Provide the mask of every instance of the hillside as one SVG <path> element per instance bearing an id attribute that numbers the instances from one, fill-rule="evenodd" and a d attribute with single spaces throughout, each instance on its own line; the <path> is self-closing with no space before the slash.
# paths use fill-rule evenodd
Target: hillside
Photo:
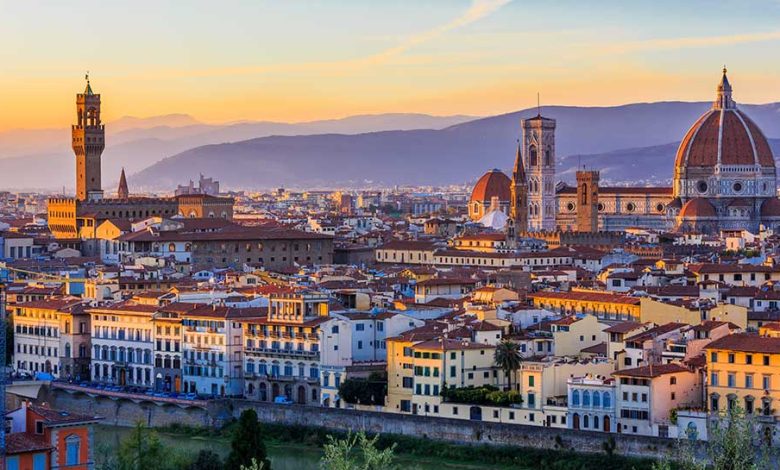
<path id="1" fill-rule="evenodd" d="M 147 188 L 170 188 L 175 184 L 203 173 L 216 177 L 228 188 L 242 188 L 362 186 L 368 182 L 384 184 L 442 184 L 472 181 L 489 168 L 511 168 L 516 150 L 520 119 L 534 115 L 535 108 L 512 113 L 475 120 L 438 130 L 388 131 L 353 135 L 334 134 L 299 136 L 273 136 L 225 144 L 203 146 L 183 152 L 161 161 L 130 177 L 131 186 Z M 598 108 L 554 106 L 543 108 L 542 113 L 557 120 L 556 143 L 561 175 L 564 179 L 578 163 L 602 169 L 606 180 L 656 182 L 669 180 L 676 144 L 697 117 L 709 107 L 709 103 L 663 102 Z M 764 105 L 741 105 L 769 137 L 780 137 L 780 103 Z"/>

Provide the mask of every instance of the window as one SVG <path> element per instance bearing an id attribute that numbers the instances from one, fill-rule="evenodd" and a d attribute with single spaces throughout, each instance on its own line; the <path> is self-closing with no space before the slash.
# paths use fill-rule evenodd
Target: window
<path id="1" fill-rule="evenodd" d="M 718 353 L 716 352 L 712 352 L 710 356 L 710 362 L 717 362 L 718 358 Z"/>
<path id="2" fill-rule="evenodd" d="M 670 378 L 670 385 L 676 385 L 677 381 L 677 378 L 673 376 L 671 377 Z"/>
<path id="3" fill-rule="evenodd" d="M 712 372 L 710 376 L 710 385 L 715 386 L 719 385 L 718 384 L 718 373 L 716 372 Z"/>
<path id="4" fill-rule="evenodd" d="M 359 324 L 356 324 L 356 331 L 364 331 L 365 329 L 365 324 L 361 323 L 357 323 Z"/>
<path id="5" fill-rule="evenodd" d="M 770 390 L 771 388 L 771 376 L 765 375 L 762 378 L 762 388 L 765 390 Z"/>
<path id="6" fill-rule="evenodd" d="M 66 443 L 66 464 L 70 466 L 71 465 L 79 465 L 80 442 L 80 438 L 75 435 L 70 435 L 65 439 Z"/>
<path id="7" fill-rule="evenodd" d="M 19 470 L 20 468 L 20 463 L 19 456 L 8 456 L 6 462 L 6 466 L 7 470 Z"/>
<path id="8" fill-rule="evenodd" d="M 733 364 L 735 361 L 735 354 L 733 353 L 729 353 L 728 356 L 728 362 Z"/>
<path id="9" fill-rule="evenodd" d="M 764 355 L 763 358 L 763 365 L 765 366 L 769 366 L 770 364 L 770 356 L 766 355 Z"/>
<path id="10" fill-rule="evenodd" d="M 752 364 L 753 362 L 753 358 L 751 354 L 747 354 L 746 357 L 746 364 Z"/>
<path id="11" fill-rule="evenodd" d="M 727 384 L 728 387 L 735 387 L 736 385 L 736 374 L 734 373 L 728 373 Z"/>
<path id="12" fill-rule="evenodd" d="M 610 407 L 611 405 L 611 396 L 609 392 L 604 392 L 603 395 L 603 407 L 606 408 Z"/>
<path id="13" fill-rule="evenodd" d="M 582 402 L 583 406 L 588 407 L 590 406 L 590 392 L 586 390 L 586 391 L 583 392 L 582 397 Z"/>
<path id="14" fill-rule="evenodd" d="M 745 388 L 753 388 L 754 385 L 753 376 L 752 374 L 746 374 L 745 379 Z"/>
<path id="15" fill-rule="evenodd" d="M 574 390 L 572 393 L 572 402 L 573 406 L 579 406 L 580 404 L 580 394 L 578 390 Z"/>
<path id="16" fill-rule="evenodd" d="M 532 375 L 528 377 L 528 386 L 530 387 L 534 387 L 535 385 L 535 376 Z"/>

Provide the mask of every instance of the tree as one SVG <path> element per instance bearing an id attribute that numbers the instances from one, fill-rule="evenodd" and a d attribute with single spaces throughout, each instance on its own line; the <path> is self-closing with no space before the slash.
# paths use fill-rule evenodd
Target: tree
<path id="1" fill-rule="evenodd" d="M 355 434 L 349 433 L 345 439 L 337 439 L 329 435 L 328 440 L 324 447 L 324 455 L 321 460 L 320 465 L 323 470 L 392 470 L 398 468 L 393 462 L 395 457 L 394 453 L 396 445 L 379 451 L 376 444 L 379 438 L 379 434 L 370 439 L 361 431 Z"/>
<path id="2" fill-rule="evenodd" d="M 251 466 L 253 459 L 262 465 L 264 470 L 270 470 L 271 466 L 267 456 L 265 445 L 263 441 L 263 433 L 256 412 L 250 408 L 242 412 L 239 418 L 231 443 L 231 451 L 225 463 L 225 467 L 229 469 L 238 469 L 242 466 Z"/>
<path id="3" fill-rule="evenodd" d="M 196 459 L 188 468 L 188 470 L 221 470 L 224 468 L 220 456 L 208 449 L 202 449 L 198 454 Z"/>
<path id="4" fill-rule="evenodd" d="M 165 453 L 164 448 L 155 432 L 147 428 L 139 422 L 128 437 L 120 443 L 119 456 L 119 470 L 160 470 L 164 468 L 164 463 L 167 459 L 163 458 Z"/>
<path id="5" fill-rule="evenodd" d="M 519 369 L 522 361 L 522 358 L 519 344 L 504 338 L 496 347 L 494 355 L 494 361 L 496 366 L 503 370 L 507 377 L 508 384 L 508 388 L 512 390 L 512 374 Z"/>
<path id="6" fill-rule="evenodd" d="M 765 440 L 757 436 L 756 429 L 756 421 L 751 415 L 747 415 L 739 405 L 734 405 L 727 414 L 714 422 L 709 432 L 708 454 L 714 470 L 753 470 L 771 468 L 767 462 L 763 462 L 756 451 L 760 449 L 762 457 L 766 455 L 767 448 Z"/>
<path id="7" fill-rule="evenodd" d="M 242 465 L 240 470 L 263 470 L 264 468 L 264 464 L 262 463 L 258 463 L 256 459 L 253 458 L 251 464 L 247 466 Z"/>

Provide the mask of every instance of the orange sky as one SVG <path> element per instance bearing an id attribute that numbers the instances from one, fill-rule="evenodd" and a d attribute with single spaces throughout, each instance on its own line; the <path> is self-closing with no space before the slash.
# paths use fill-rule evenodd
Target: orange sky
<path id="1" fill-rule="evenodd" d="M 161 2 L 150 20 L 147 8 L 158 4 L 79 4 L 79 8 L 56 4 L 44 6 L 18 2 L 5 6 L 0 22 L 0 92 L 0 129 L 65 127 L 73 121 L 75 94 L 84 88 L 83 73 L 89 68 L 95 91 L 103 94 L 104 118 L 109 121 L 125 115 L 146 116 L 185 112 L 207 123 L 246 120 L 302 121 L 366 113 L 401 112 L 488 115 L 534 106 L 538 90 L 544 104 L 609 105 L 641 101 L 712 99 L 723 62 L 728 65 L 737 102 L 768 102 L 780 100 L 777 90 L 780 62 L 768 59 L 780 52 L 780 3 L 752 1 L 749 8 L 732 10 L 705 2 L 654 2 L 654 8 L 607 1 L 598 12 L 577 2 L 562 1 L 548 6 L 505 0 L 442 2 L 430 0 L 386 5 L 361 2 L 263 2 L 193 3 L 186 12 L 174 3 Z M 89 29 L 78 26 L 86 10 L 90 16 Z"/>

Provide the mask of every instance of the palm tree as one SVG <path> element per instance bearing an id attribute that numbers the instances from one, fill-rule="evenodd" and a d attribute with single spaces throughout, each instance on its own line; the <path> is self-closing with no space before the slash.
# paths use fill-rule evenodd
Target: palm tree
<path id="1" fill-rule="evenodd" d="M 503 339 L 496 347 L 494 358 L 495 365 L 504 371 L 507 377 L 509 389 L 511 391 L 511 381 L 512 373 L 520 368 L 522 360 L 519 344 L 507 339 Z"/>

